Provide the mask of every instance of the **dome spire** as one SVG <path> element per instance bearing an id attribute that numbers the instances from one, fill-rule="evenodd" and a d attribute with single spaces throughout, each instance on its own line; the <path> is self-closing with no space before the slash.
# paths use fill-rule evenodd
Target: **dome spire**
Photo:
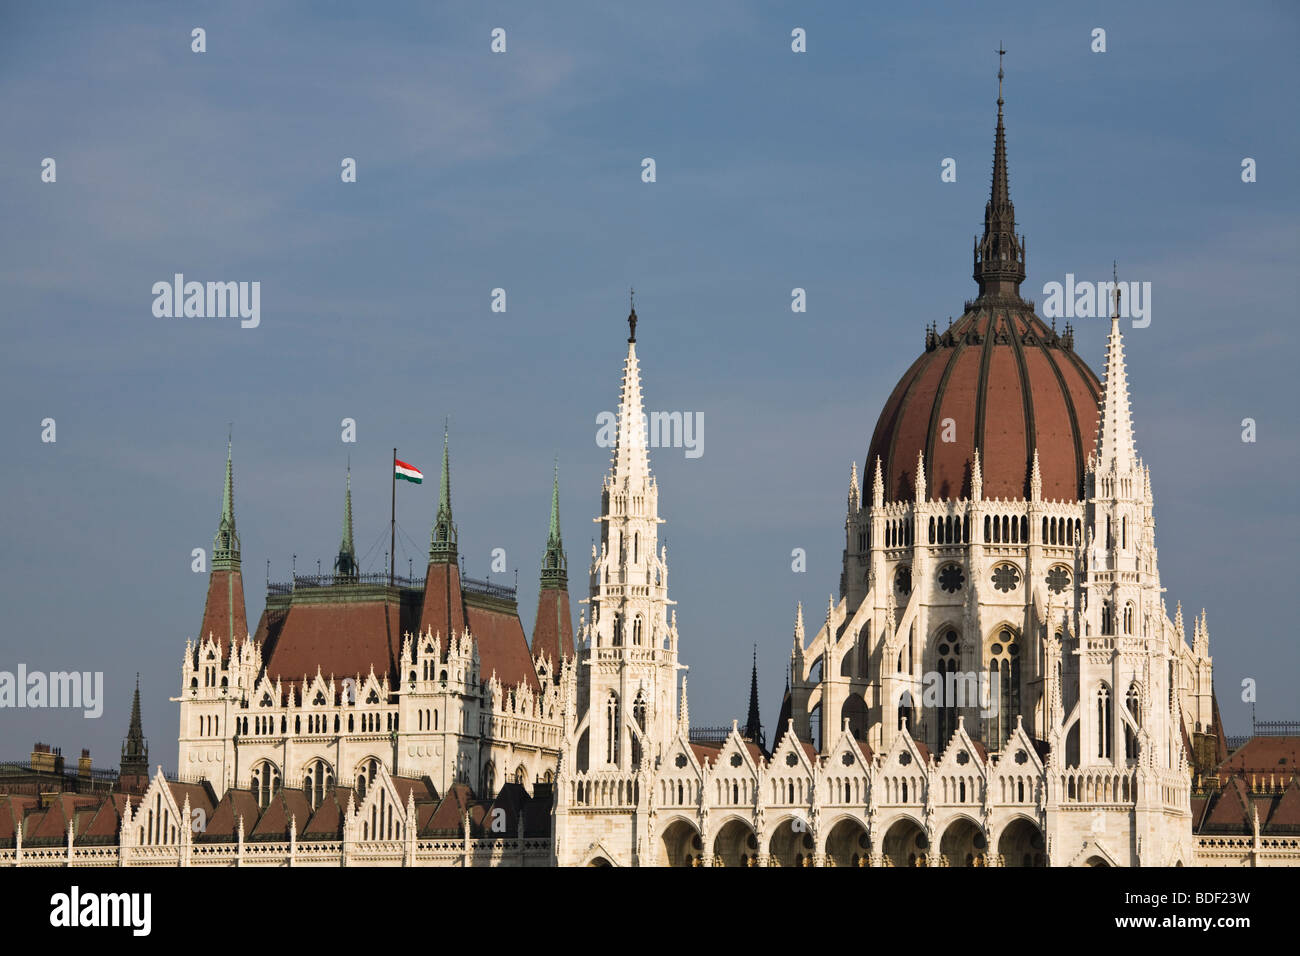
<path id="1" fill-rule="evenodd" d="M 981 296 L 999 296 L 1019 298 L 1019 287 L 1025 276 L 1024 239 L 1016 236 L 1014 207 L 1010 199 L 1003 111 L 1004 102 L 1002 88 L 1004 73 L 1002 59 L 1006 51 L 999 47 L 998 89 L 994 163 L 990 200 L 986 205 L 984 235 L 976 243 L 973 276 L 978 283 Z"/>

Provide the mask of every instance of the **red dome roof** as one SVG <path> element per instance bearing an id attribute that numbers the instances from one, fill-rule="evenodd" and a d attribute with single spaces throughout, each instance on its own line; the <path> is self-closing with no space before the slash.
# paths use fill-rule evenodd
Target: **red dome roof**
<path id="1" fill-rule="evenodd" d="M 873 433 L 866 468 L 873 475 L 877 456 L 882 464 L 885 500 L 913 500 L 918 450 L 924 455 L 928 499 L 970 498 L 971 470 L 976 448 L 980 452 L 984 498 L 1028 499 L 1032 459 L 1038 450 L 1043 499 L 1079 500 L 1087 460 L 1096 438 L 1101 388 L 1098 378 L 1072 348 L 1072 335 L 1059 336 L 1034 314 L 1030 304 L 999 296 L 978 298 L 945 333 L 928 332 L 926 350 L 908 369 L 888 399 Z"/>

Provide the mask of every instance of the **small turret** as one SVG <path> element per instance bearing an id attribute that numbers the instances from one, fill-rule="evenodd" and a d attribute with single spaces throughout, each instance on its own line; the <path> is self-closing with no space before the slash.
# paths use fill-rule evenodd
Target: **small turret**
<path id="1" fill-rule="evenodd" d="M 125 777 L 144 777 L 148 775 L 148 743 L 143 734 L 139 684 L 139 676 L 137 672 L 128 732 L 123 742 L 120 767 L 120 776 Z"/>
<path id="2" fill-rule="evenodd" d="M 439 502 L 431 537 L 429 557 L 431 562 L 455 564 L 457 555 L 457 531 L 453 519 L 450 500 L 449 457 L 449 442 L 447 429 L 444 428 L 444 446 L 441 471 Z"/>
<path id="3" fill-rule="evenodd" d="M 342 537 L 339 551 L 334 563 L 335 578 L 344 579 L 354 579 L 359 575 L 353 539 L 353 526 L 352 505 L 350 487 L 350 466 L 347 473 L 345 488 L 345 506 L 344 511 Z"/>

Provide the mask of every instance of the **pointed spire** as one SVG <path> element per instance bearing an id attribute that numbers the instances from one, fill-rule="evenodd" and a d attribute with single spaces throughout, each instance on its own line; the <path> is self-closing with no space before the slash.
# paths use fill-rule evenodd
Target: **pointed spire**
<path id="1" fill-rule="evenodd" d="M 851 473 L 850 486 L 848 496 L 848 511 L 855 514 L 860 508 L 860 490 L 858 480 L 858 474 L 856 464 L 856 459 L 851 463 Z"/>
<path id="2" fill-rule="evenodd" d="M 923 502 L 926 498 L 926 478 L 923 452 L 918 448 L 916 464 L 915 481 L 915 499 L 917 503 Z"/>
<path id="3" fill-rule="evenodd" d="M 212 570 L 240 570 L 240 541 L 236 528 L 233 501 L 233 475 L 232 442 L 228 438 L 228 455 L 226 464 L 222 502 L 222 509 L 217 531 L 214 538 Z"/>
<path id="4" fill-rule="evenodd" d="M 1032 501 L 1037 501 L 1041 500 L 1042 490 L 1042 482 L 1038 451 L 1035 446 L 1032 462 L 1030 481 L 1030 496 Z"/>
<path id="5" fill-rule="evenodd" d="M 345 492 L 345 506 L 344 511 L 342 537 L 339 551 L 334 563 L 334 569 L 337 576 L 344 577 L 356 577 L 358 573 L 357 563 L 353 538 L 353 522 L 352 503 L 350 487 L 350 464 L 346 475 Z"/>
<path id="6" fill-rule="evenodd" d="M 1175 630 L 1181 639 L 1185 633 L 1181 601 L 1176 604 L 1176 611 L 1174 624 Z"/>
<path id="7" fill-rule="evenodd" d="M 1019 298 L 1019 287 L 1025 276 L 1024 237 L 1016 237 L 1014 207 L 1010 199 L 1003 111 L 1002 83 L 1004 76 L 1002 60 L 1005 50 L 999 49 L 998 90 L 994 164 L 990 200 L 986 205 L 984 235 L 976 243 L 973 276 L 978 283 L 981 296 L 999 296 Z"/>
<path id="8" fill-rule="evenodd" d="M 687 689 L 687 679 L 683 676 L 679 709 L 679 729 L 684 734 L 689 735 L 689 711 Z"/>
<path id="9" fill-rule="evenodd" d="M 567 589 L 567 559 L 563 547 L 560 525 L 558 481 L 558 458 L 554 467 L 553 485 L 547 543 L 542 564 L 541 581 L 542 588 L 552 588 Z"/>
<path id="10" fill-rule="evenodd" d="M 745 739 L 758 744 L 760 748 L 765 748 L 765 735 L 762 727 L 759 709 L 756 652 L 756 643 L 753 650 L 753 659 L 751 675 L 751 683 L 749 704 L 744 735 Z"/>
<path id="11" fill-rule="evenodd" d="M 1136 464 L 1125 360 L 1119 322 L 1119 289 L 1116 277 L 1114 306 L 1107 346 L 1103 393 L 1098 428 L 1095 469 L 1097 473 L 1123 474 L 1129 472 Z"/>
<path id="12" fill-rule="evenodd" d="M 971 493 L 973 502 L 982 500 L 983 486 L 983 482 L 981 458 L 979 449 L 975 448 L 973 457 L 971 481 Z"/>
<path id="13" fill-rule="evenodd" d="M 883 506 L 883 477 L 881 457 L 877 455 L 874 470 L 872 492 L 873 507 L 879 508 Z"/>
<path id="14" fill-rule="evenodd" d="M 453 521 L 450 497 L 449 439 L 447 426 L 445 426 L 438 509 L 431 537 L 430 560 L 440 563 L 455 563 L 457 551 L 457 530 Z"/>
<path id="15" fill-rule="evenodd" d="M 147 741 L 143 734 L 139 684 L 139 674 L 137 673 L 128 733 L 123 742 L 120 769 L 121 776 L 146 776 L 148 772 L 148 748 Z"/>
<path id="16" fill-rule="evenodd" d="M 802 653 L 804 645 L 805 630 L 802 609 L 802 602 L 800 601 L 797 605 L 796 619 L 794 627 L 794 647 L 796 651 Z"/>
<path id="17" fill-rule="evenodd" d="M 640 489 L 649 478 L 646 424 L 635 339 L 636 316 L 634 308 L 628 318 L 631 333 L 629 337 L 617 417 L 617 431 L 608 481 L 612 487 Z"/>

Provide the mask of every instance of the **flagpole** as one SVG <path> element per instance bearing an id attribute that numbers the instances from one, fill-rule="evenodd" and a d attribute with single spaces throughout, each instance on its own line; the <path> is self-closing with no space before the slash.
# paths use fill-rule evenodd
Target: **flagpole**
<path id="1" fill-rule="evenodd" d="M 395 552 L 395 486 L 396 448 L 394 448 L 392 466 L 390 470 L 390 476 L 392 499 L 390 525 L 390 548 L 389 571 L 389 586 L 392 587 L 394 582 Z"/>

